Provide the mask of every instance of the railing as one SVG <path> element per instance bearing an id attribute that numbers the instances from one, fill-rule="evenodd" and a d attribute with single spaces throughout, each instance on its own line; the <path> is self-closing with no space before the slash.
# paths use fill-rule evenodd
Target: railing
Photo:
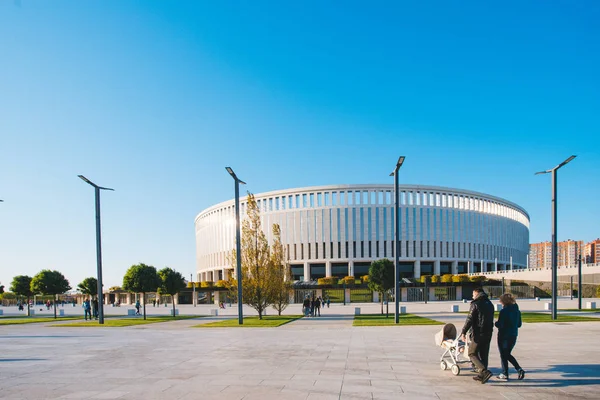
<path id="1" fill-rule="evenodd" d="M 468 273 L 469 276 L 487 275 L 505 274 L 514 273 L 528 272 L 541 271 L 551 270 L 551 268 L 519 268 L 519 269 L 491 271 L 481 272 Z M 592 267 L 600 267 L 600 263 L 590 263 L 586 264 L 582 264 L 582 269 Z M 574 266 L 568 265 L 570 266 L 558 266 L 558 269 L 578 269 L 578 266 Z"/>

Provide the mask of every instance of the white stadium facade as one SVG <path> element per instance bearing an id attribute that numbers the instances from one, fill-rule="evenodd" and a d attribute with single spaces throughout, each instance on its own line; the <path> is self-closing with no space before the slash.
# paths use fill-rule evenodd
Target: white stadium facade
<path id="1" fill-rule="evenodd" d="M 371 261 L 383 258 L 394 260 L 394 209 L 394 185 L 333 185 L 273 191 L 254 195 L 260 208 L 264 232 L 272 243 L 271 224 L 278 223 L 281 227 L 283 244 L 287 252 L 292 279 L 300 281 L 312 281 L 322 277 L 362 276 L 367 274 Z M 400 185 L 400 248 L 399 269 L 402 277 L 417 278 L 423 275 L 496 271 L 526 268 L 529 246 L 529 215 L 522 207 L 501 198 L 467 190 L 417 185 Z M 228 278 L 233 271 L 229 261 L 231 252 L 235 247 L 235 214 L 234 199 L 213 206 L 201 212 L 195 219 L 197 258 L 197 279 L 201 281 L 215 281 Z M 240 199 L 241 220 L 246 216 L 246 196 Z"/>

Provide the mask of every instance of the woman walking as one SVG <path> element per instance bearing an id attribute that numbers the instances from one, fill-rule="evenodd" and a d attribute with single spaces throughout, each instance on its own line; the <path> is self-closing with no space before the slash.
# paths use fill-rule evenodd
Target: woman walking
<path id="1" fill-rule="evenodd" d="M 522 327 L 521 313 L 514 297 L 510 293 L 506 293 L 500 296 L 500 301 L 504 308 L 500 311 L 499 318 L 495 325 L 498 329 L 498 344 L 501 360 L 502 368 L 502 372 L 497 379 L 507 381 L 508 379 L 508 362 L 510 362 L 518 372 L 518 379 L 521 380 L 525 377 L 525 372 L 520 366 L 515 358 L 511 353 L 516 343 L 518 334 L 518 328 Z"/>

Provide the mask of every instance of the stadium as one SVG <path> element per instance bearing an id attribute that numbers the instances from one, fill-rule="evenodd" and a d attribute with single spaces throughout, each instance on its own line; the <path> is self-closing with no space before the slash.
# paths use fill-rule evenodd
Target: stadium
<path id="1" fill-rule="evenodd" d="M 395 220 L 394 185 L 337 185 L 297 188 L 254 194 L 260 208 L 264 232 L 271 243 L 271 225 L 277 223 L 281 225 L 282 239 L 289 261 L 290 274 L 295 281 L 313 281 L 323 277 L 363 276 L 368 274 L 369 265 L 373 260 L 384 258 L 394 259 L 394 224 Z M 529 215 L 522 207 L 501 198 L 472 191 L 434 186 L 400 185 L 399 190 L 400 243 L 399 266 L 401 277 L 418 278 L 422 275 L 437 275 L 526 268 L 529 249 Z M 197 281 L 214 281 L 228 278 L 233 271 L 228 258 L 235 246 L 235 214 L 234 199 L 215 205 L 201 212 L 195 219 L 195 227 L 197 258 Z M 243 196 L 240 200 L 241 220 L 245 217 L 247 199 Z"/>

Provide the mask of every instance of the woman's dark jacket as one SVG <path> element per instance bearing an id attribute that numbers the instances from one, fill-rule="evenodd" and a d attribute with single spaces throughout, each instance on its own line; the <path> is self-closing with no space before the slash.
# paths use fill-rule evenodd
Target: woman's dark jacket
<path id="1" fill-rule="evenodd" d="M 493 332 L 494 320 L 494 308 L 486 293 L 481 293 L 476 299 L 471 302 L 470 311 L 462 330 L 462 334 L 465 335 L 472 327 L 473 337 L 491 336 Z"/>
<path id="2" fill-rule="evenodd" d="M 502 310 L 500 311 L 499 318 L 495 325 L 498 329 L 498 337 L 514 337 L 518 336 L 518 330 L 522 325 L 521 314 L 519 308 L 517 304 L 511 304 L 504 306 Z"/>

